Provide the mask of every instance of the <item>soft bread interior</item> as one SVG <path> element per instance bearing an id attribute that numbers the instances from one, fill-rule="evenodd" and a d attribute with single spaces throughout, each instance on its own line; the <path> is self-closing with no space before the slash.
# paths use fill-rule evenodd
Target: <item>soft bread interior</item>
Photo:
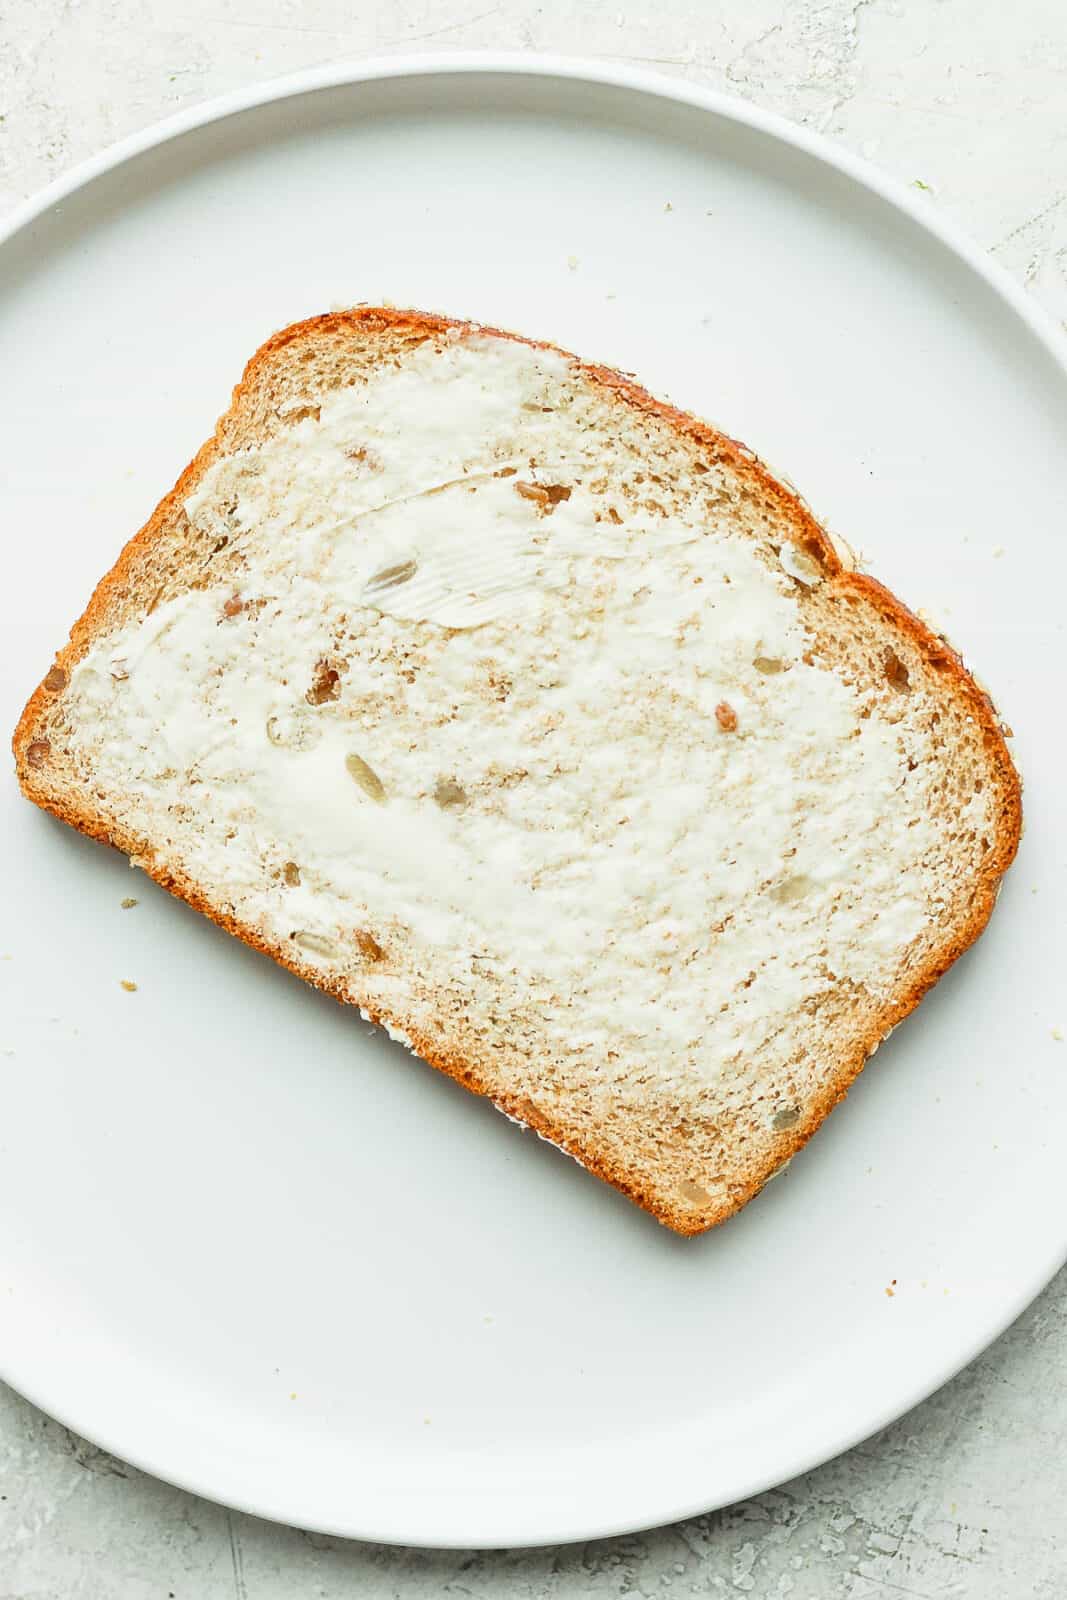
<path id="1" fill-rule="evenodd" d="M 686 1232 L 710 1225 L 755 1190 L 820 1119 L 881 1036 L 963 944 L 1002 868 L 1010 771 L 970 684 L 875 586 L 850 579 L 797 504 L 738 453 L 559 353 L 480 331 L 440 326 L 416 338 L 407 331 L 296 340 L 254 368 L 214 447 L 181 490 L 49 702 L 32 780 L 82 794 L 102 831 L 299 970 L 388 1023 L 402 1038 L 559 1142 Z"/>

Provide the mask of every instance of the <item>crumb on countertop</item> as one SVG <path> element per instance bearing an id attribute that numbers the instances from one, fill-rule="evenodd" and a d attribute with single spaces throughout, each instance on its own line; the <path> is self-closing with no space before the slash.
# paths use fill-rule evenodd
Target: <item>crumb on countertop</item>
<path id="1" fill-rule="evenodd" d="M 885 1289 L 885 1295 L 890 1298 L 895 1297 L 895 1289 L 898 1280 L 895 1277 Z"/>
<path id="2" fill-rule="evenodd" d="M 579 262 L 579 258 L 574 255 L 569 255 L 567 258 L 567 265 L 570 271 L 574 271 L 578 268 Z"/>
<path id="3" fill-rule="evenodd" d="M 1059 1025 L 1051 1027 L 1051 1035 L 1054 1040 L 1060 1042 L 1064 1041 L 1064 1029 Z"/>
<path id="4" fill-rule="evenodd" d="M 992 554 L 993 558 L 998 558 L 1004 555 L 1005 551 L 1005 547 L 1002 545 L 997 545 L 992 548 Z"/>
<path id="5" fill-rule="evenodd" d="M 129 909 L 138 905 L 138 901 L 136 897 L 127 896 L 121 902 L 121 909 Z"/>
<path id="6" fill-rule="evenodd" d="M 138 986 L 135 981 L 125 979 L 120 981 L 120 985 L 125 992 L 135 992 Z"/>

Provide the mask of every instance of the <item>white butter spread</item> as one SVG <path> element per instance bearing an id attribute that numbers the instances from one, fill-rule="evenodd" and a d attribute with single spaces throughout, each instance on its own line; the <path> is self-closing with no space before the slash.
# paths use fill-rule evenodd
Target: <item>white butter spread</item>
<path id="1" fill-rule="evenodd" d="M 303 960 L 353 977 L 353 991 L 418 1024 L 418 973 L 454 990 L 504 979 L 560 1045 L 599 1064 L 609 1045 L 630 1070 L 717 1075 L 740 1053 L 769 1049 L 794 1012 L 841 980 L 876 986 L 934 911 L 924 859 L 932 833 L 898 795 L 906 776 L 898 731 L 877 713 L 860 718 L 856 690 L 803 657 L 807 642 L 797 603 L 819 572 L 790 545 L 771 563 L 725 525 L 712 533 L 700 499 L 667 516 L 646 489 L 622 497 L 603 469 L 620 442 L 581 427 L 565 359 L 495 338 L 469 337 L 336 392 L 262 446 L 219 460 L 185 504 L 208 549 L 219 534 L 239 556 L 241 612 L 225 614 L 235 579 L 186 592 L 96 646 L 72 674 L 73 719 L 110 728 L 96 765 L 101 790 L 122 793 L 124 816 L 272 940 L 310 933 Z M 352 941 L 359 928 L 405 958 L 367 966 Z M 336 699 L 307 702 L 321 662 L 337 670 Z M 352 779 L 353 754 L 380 780 L 380 799 Z M 434 799 L 442 781 L 452 785 L 456 804 Z M 280 867 L 297 864 L 300 883 L 286 883 Z"/>

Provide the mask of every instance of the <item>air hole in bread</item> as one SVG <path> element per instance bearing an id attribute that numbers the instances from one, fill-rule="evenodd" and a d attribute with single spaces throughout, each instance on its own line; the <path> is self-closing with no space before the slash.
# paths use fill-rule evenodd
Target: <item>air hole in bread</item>
<path id="1" fill-rule="evenodd" d="M 308 704 L 315 706 L 338 700 L 340 696 L 340 674 L 327 660 L 320 660 L 316 665 L 314 678 L 305 695 Z"/>
<path id="2" fill-rule="evenodd" d="M 889 650 L 886 654 L 884 661 L 884 672 L 886 680 L 892 688 L 900 692 L 906 692 L 910 689 L 909 673 L 905 664 L 893 650 Z"/>
<path id="3" fill-rule="evenodd" d="M 316 404 L 307 404 L 294 407 L 284 412 L 284 421 L 288 424 L 295 424 L 310 418 L 316 421 L 320 420 L 321 408 Z"/>
<path id="4" fill-rule="evenodd" d="M 266 719 L 265 730 L 268 741 L 277 748 L 286 748 L 299 751 L 307 751 L 315 747 L 321 736 L 321 730 L 313 719 L 297 710 L 276 712 Z"/>

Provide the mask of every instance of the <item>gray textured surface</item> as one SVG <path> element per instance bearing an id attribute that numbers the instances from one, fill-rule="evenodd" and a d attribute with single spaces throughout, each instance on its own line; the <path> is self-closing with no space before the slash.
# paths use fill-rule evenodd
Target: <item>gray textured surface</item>
<path id="1" fill-rule="evenodd" d="M 182 105 L 305 65 L 374 52 L 489 47 L 570 52 L 650 64 L 743 95 L 829 134 L 906 180 L 929 187 L 928 201 L 954 216 L 1062 321 L 1067 317 L 1067 9 L 1060 0 L 769 0 L 659 0 L 645 11 L 623 0 L 536 4 L 531 0 L 366 0 L 243 0 L 5 0 L 0 15 L 0 213 L 74 162 Z M 835 1462 L 754 1501 L 656 1533 L 556 1550 L 484 1555 L 401 1551 L 306 1535 L 225 1511 L 145 1477 L 74 1437 L 7 1390 L 0 1390 L 0 1600 L 290 1600 L 295 1597 L 470 1595 L 498 1598 L 746 1594 L 776 1600 L 894 1600 L 894 1596 L 1061 1600 L 1067 1593 L 1067 1394 L 1067 1275 L 1062 1275 L 1010 1332 L 955 1382 L 893 1427 Z"/>

